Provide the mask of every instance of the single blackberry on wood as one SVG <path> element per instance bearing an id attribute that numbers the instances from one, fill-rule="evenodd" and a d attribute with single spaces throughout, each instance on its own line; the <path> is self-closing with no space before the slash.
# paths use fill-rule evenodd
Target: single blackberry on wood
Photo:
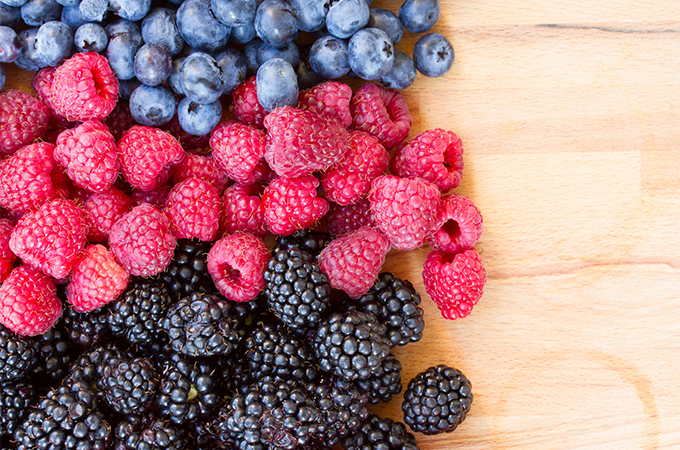
<path id="1" fill-rule="evenodd" d="M 102 375 L 99 386 L 110 406 L 117 412 L 123 415 L 142 414 L 147 413 L 156 393 L 158 385 L 158 373 L 151 359 L 145 358 L 138 358 L 130 359 L 126 358 L 119 360 L 112 360 L 103 366 Z"/>
<path id="2" fill-rule="evenodd" d="M 352 434 L 342 439 L 341 443 L 343 450 L 419 450 L 415 437 L 408 431 L 403 423 L 394 421 L 388 418 L 382 418 L 372 413 L 362 424 L 360 428 Z"/>
<path id="3" fill-rule="evenodd" d="M 368 402 L 375 405 L 381 401 L 386 402 L 390 401 L 394 395 L 400 393 L 402 389 L 401 368 L 401 364 L 391 352 L 381 363 L 381 369 L 376 375 L 364 380 L 356 380 L 356 384 L 364 391 L 368 394 Z"/>
<path id="4" fill-rule="evenodd" d="M 332 240 L 331 234 L 326 232 L 317 230 L 303 229 L 286 236 L 277 236 L 277 245 L 273 252 L 274 253 L 280 250 L 287 250 L 295 248 L 307 253 L 311 255 L 315 259 L 325 246 Z"/>
<path id="5" fill-rule="evenodd" d="M 164 282 L 169 292 L 178 299 L 188 296 L 195 292 L 200 292 L 210 294 L 216 294 L 218 291 L 207 269 L 207 254 L 210 248 L 211 243 L 203 242 L 198 242 L 194 240 L 180 239 L 177 243 L 172 261 L 165 270 L 158 275 L 159 279 Z"/>
<path id="6" fill-rule="evenodd" d="M 81 350 L 86 350 L 110 340 L 111 332 L 108 321 L 109 309 L 106 307 L 99 308 L 89 312 L 81 313 L 75 311 L 71 305 L 65 302 L 65 296 L 62 301 L 65 306 L 62 316 L 61 321 L 67 337 L 75 346 Z"/>
<path id="7" fill-rule="evenodd" d="M 35 338 L 20 336 L 2 325 L 0 325 L 0 383 L 4 383 L 10 380 L 16 380 L 24 377 L 37 363 L 37 356 L 39 352 L 39 341 Z"/>
<path id="8" fill-rule="evenodd" d="M 179 450 L 193 448 L 188 446 L 188 440 L 185 431 L 170 422 L 151 414 L 143 417 L 134 415 L 125 417 L 116 425 L 114 433 L 114 439 L 112 447 L 115 450 Z"/>
<path id="9" fill-rule="evenodd" d="M 3 444 L 11 438 L 17 426 L 22 423 L 29 413 L 31 407 L 36 401 L 38 397 L 37 393 L 32 384 L 26 380 L 15 381 L 7 382 L 1 385 L 0 400 L 0 441 L 3 445 L 2 448 L 8 448 Z"/>

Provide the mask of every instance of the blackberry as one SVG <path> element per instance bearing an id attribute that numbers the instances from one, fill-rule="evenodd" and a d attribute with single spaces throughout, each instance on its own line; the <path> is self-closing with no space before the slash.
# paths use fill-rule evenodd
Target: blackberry
<path id="1" fill-rule="evenodd" d="M 40 380 L 39 384 L 46 385 L 56 385 L 62 380 L 68 371 L 72 362 L 75 357 L 75 352 L 71 343 L 66 337 L 67 331 L 60 325 L 53 327 L 43 334 L 36 337 L 38 342 L 37 363 L 30 372 L 34 380 Z"/>
<path id="2" fill-rule="evenodd" d="M 343 450 L 419 450 L 415 437 L 408 431 L 403 423 L 394 421 L 388 418 L 382 418 L 372 413 L 355 433 L 342 439 L 341 443 Z"/>
<path id="3" fill-rule="evenodd" d="M 332 239 L 330 233 L 318 230 L 304 229 L 302 230 L 298 230 L 287 236 L 277 236 L 277 245 L 273 253 L 275 253 L 280 250 L 286 250 L 294 248 L 298 249 L 311 255 L 316 259 L 318 255 Z"/>
<path id="4" fill-rule="evenodd" d="M 25 380 L 20 380 L 7 383 L 1 385 L 2 390 L 0 394 L 0 443 L 4 443 L 4 440 L 10 439 L 18 425 L 22 423 L 29 413 L 29 407 L 33 405 L 37 399 L 37 393 L 32 384 Z M 3 445 L 2 448 L 8 448 Z"/>
<path id="5" fill-rule="evenodd" d="M 108 322 L 108 316 L 109 312 L 106 307 L 99 308 L 95 310 L 83 313 L 76 312 L 71 305 L 67 303 L 64 296 L 61 302 L 65 305 L 62 316 L 61 322 L 66 333 L 66 337 L 78 348 L 82 351 L 107 342 L 111 336 L 111 332 Z"/>
<path id="6" fill-rule="evenodd" d="M 381 363 L 381 370 L 376 375 L 365 380 L 356 380 L 356 384 L 364 391 L 368 394 L 368 401 L 372 404 L 376 404 L 380 402 L 389 402 L 393 396 L 401 392 L 402 388 L 401 369 L 401 364 L 391 352 Z"/>
<path id="7" fill-rule="evenodd" d="M 438 365 L 430 368 L 420 373 L 409 382 L 402 405 L 404 420 L 413 431 L 429 435 L 452 432 L 465 418 L 470 409 L 473 398 L 470 381 L 459 370 L 442 365 Z"/>
<path id="8" fill-rule="evenodd" d="M 200 292 L 210 294 L 215 294 L 218 292 L 210 275 L 207 270 L 207 254 L 210 248 L 211 243 L 201 242 L 185 239 L 179 239 L 175 250 L 173 259 L 165 270 L 158 275 L 159 279 L 164 282 L 169 292 L 176 297 L 177 300 L 190 295 L 195 292 Z"/>
<path id="9" fill-rule="evenodd" d="M 192 426 L 194 440 L 192 448 L 196 450 L 230 450 L 238 448 L 234 439 L 231 435 L 227 426 L 227 409 L 225 404 L 218 412 L 211 417 L 204 420 L 199 420 L 193 423 Z"/>
<path id="10" fill-rule="evenodd" d="M 4 383 L 11 380 L 16 380 L 24 377 L 37 363 L 37 357 L 39 350 L 39 342 L 37 339 L 18 335 L 2 325 L 0 325 L 0 383 Z"/>
<path id="11" fill-rule="evenodd" d="M 90 350 L 80 355 L 71 366 L 69 373 L 67 377 L 79 381 L 83 381 L 91 385 L 96 386 L 102 377 L 104 368 L 111 364 L 115 361 L 123 359 L 127 356 L 123 351 L 114 344 L 107 344 L 94 347 Z"/>
<path id="12" fill-rule="evenodd" d="M 384 334 L 384 325 L 377 321 L 373 313 L 360 311 L 349 311 L 342 313 L 334 313 L 324 322 L 320 325 L 313 340 L 313 348 L 321 369 L 351 380 L 358 379 L 366 379 L 376 375 L 381 369 L 381 362 L 389 354 L 389 343 Z"/>
<path id="13" fill-rule="evenodd" d="M 178 450 L 189 448 L 186 433 L 181 429 L 169 422 L 152 414 L 144 417 L 136 416 L 128 416 L 122 419 L 115 428 L 113 447 L 114 450 Z"/>
<path id="14" fill-rule="evenodd" d="M 147 358 L 126 359 L 114 360 L 104 365 L 99 386 L 109 404 L 115 411 L 123 415 L 140 414 L 146 413 L 156 393 L 158 382 L 158 374 L 152 361 Z"/>

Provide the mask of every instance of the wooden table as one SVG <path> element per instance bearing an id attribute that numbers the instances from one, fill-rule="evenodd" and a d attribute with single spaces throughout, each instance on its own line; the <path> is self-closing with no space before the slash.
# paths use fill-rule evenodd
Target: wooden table
<path id="1" fill-rule="evenodd" d="M 485 293 L 469 318 L 446 322 L 424 292 L 420 274 L 427 247 L 406 253 L 392 251 L 384 268 L 411 280 L 423 294 L 427 324 L 423 340 L 395 351 L 402 362 L 404 386 L 416 373 L 441 362 L 459 368 L 472 380 L 475 399 L 469 418 L 452 434 L 417 438 L 422 450 L 459 449 L 680 449 L 680 139 L 680 5 L 677 1 L 587 0 L 543 1 L 443 0 L 441 20 L 434 30 L 447 35 L 456 49 L 456 61 L 449 75 L 435 80 L 421 76 L 405 93 L 414 117 L 413 134 L 438 126 L 457 132 L 466 144 L 464 181 L 456 191 L 472 198 L 485 216 L 485 232 L 477 246 L 489 275 Z M 30 76 L 9 66 L 9 86 L 30 90 Z M 400 396 L 390 403 L 372 410 L 401 421 Z M 407 32 L 397 47 L 409 53 L 417 37 Z M 374 1 L 372 6 L 398 11 L 401 1 Z"/>

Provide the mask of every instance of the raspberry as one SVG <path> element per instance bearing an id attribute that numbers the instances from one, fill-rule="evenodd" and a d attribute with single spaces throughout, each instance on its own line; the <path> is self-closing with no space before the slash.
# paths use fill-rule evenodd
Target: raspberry
<path id="1" fill-rule="evenodd" d="M 195 237 L 203 241 L 210 241 L 214 239 L 218 228 L 221 205 L 219 193 L 210 183 L 196 178 L 188 178 L 172 188 L 165 203 L 164 211 L 170 220 L 171 230 L 177 239 L 190 239 Z"/>
<path id="2" fill-rule="evenodd" d="M 257 166 L 264 156 L 265 148 L 265 132 L 259 129 L 236 121 L 229 121 L 218 124 L 211 133 L 210 143 L 215 161 L 225 170 L 229 177 L 241 184 L 252 184 L 258 180 Z"/>
<path id="3" fill-rule="evenodd" d="M 344 206 L 343 205 L 331 204 L 330 210 L 326 216 L 326 226 L 329 233 L 335 238 L 349 232 L 357 230 L 364 226 L 376 226 L 370 211 L 370 203 L 368 199 L 363 199 L 356 203 Z"/>
<path id="4" fill-rule="evenodd" d="M 176 241 L 170 230 L 170 220 L 165 214 L 149 204 L 143 204 L 134 208 L 112 225 L 109 237 L 110 248 L 117 260 L 131 275 L 148 277 L 162 272 L 169 264 L 172 259 Z"/>
<path id="5" fill-rule="evenodd" d="M 220 292 L 229 300 L 241 302 L 249 301 L 255 298 L 264 287 L 265 283 L 263 276 L 269 257 L 268 249 L 262 239 L 249 233 L 238 232 L 224 236 L 214 244 L 207 255 L 207 264 L 208 270 Z"/>
<path id="6" fill-rule="evenodd" d="M 54 152 L 54 158 L 67 169 L 67 175 L 77 186 L 88 189 L 94 192 L 102 192 L 112 186 L 118 175 L 119 163 L 117 157 L 117 150 L 113 135 L 109 131 L 106 125 L 99 121 L 90 120 L 70 129 L 66 130 L 59 134 Z"/>
<path id="7" fill-rule="evenodd" d="M 363 227 L 357 230 L 343 235 L 331 241 L 319 255 L 318 260 L 320 268 L 327 276 L 330 284 L 333 288 L 345 291 L 351 298 L 356 299 L 362 296 L 370 289 L 377 277 L 387 254 L 390 249 L 390 244 L 387 238 L 380 233 L 377 229 L 369 227 Z"/>
<path id="8" fill-rule="evenodd" d="M 12 270 L 16 257 L 10 250 L 9 243 L 11 232 L 14 225 L 9 219 L 0 219 L 0 283 L 5 280 Z"/>
<path id="9" fill-rule="evenodd" d="M 92 193 L 88 195 L 84 203 L 84 208 L 86 220 L 88 227 L 88 240 L 93 241 L 103 241 L 107 239 L 113 224 L 132 208 L 131 199 L 125 193 L 114 187 L 112 187 L 105 191 L 100 193 Z"/>
<path id="10" fill-rule="evenodd" d="M 262 199 L 262 206 L 264 213 L 264 218 L 272 233 L 283 235 L 289 235 L 295 231 L 310 227 L 322 217 L 327 212 L 329 205 L 324 199 L 317 197 L 318 179 L 310 175 L 298 178 L 286 178 L 280 177 L 273 180 L 265 190 Z"/>
<path id="11" fill-rule="evenodd" d="M 105 123 L 112 134 L 116 142 L 119 140 L 128 129 L 137 124 L 132 115 L 129 108 L 129 103 L 126 101 L 119 100 L 112 112 L 102 121 Z"/>
<path id="12" fill-rule="evenodd" d="M 389 160 L 389 154 L 376 138 L 364 132 L 354 130 L 349 132 L 347 151 L 342 159 L 330 169 L 324 173 L 321 182 L 327 199 L 342 205 L 355 203 L 366 196 L 370 189 L 371 183 L 377 176 L 382 175 L 386 172 Z"/>
<path id="13" fill-rule="evenodd" d="M 352 89 L 347 85 L 337 81 L 326 81 L 311 88 L 300 92 L 298 107 L 301 109 L 311 110 L 330 118 L 336 119 L 346 128 L 350 126 L 352 122 L 352 117 L 350 113 L 349 106 L 352 95 Z"/>
<path id="14" fill-rule="evenodd" d="M 74 310 L 80 313 L 91 311 L 101 307 L 116 299 L 127 287 L 129 275 L 116 261 L 112 253 L 102 245 L 94 244 L 85 248 L 82 256 L 78 259 L 71 272 L 69 284 L 67 286 L 67 298 Z"/>
<path id="15" fill-rule="evenodd" d="M 234 114 L 237 120 L 245 124 L 253 126 L 257 128 L 263 128 L 263 123 L 267 112 L 259 102 L 257 97 L 256 76 L 252 76 L 242 83 L 236 86 L 232 92 L 233 101 L 232 108 Z"/>
<path id="16" fill-rule="evenodd" d="M 398 148 L 395 153 L 391 163 L 391 170 L 393 174 L 406 178 L 420 177 L 435 184 L 443 193 L 457 187 L 461 183 L 463 168 L 463 143 L 455 133 L 441 129 L 435 129 L 422 132 L 409 141 Z"/>
<path id="17" fill-rule="evenodd" d="M 486 280 L 486 272 L 482 264 L 481 258 L 476 250 L 472 248 L 456 255 L 446 255 L 436 251 L 431 251 L 424 262 L 422 276 L 426 292 L 438 306 L 443 317 L 450 320 L 465 317 L 469 315 L 473 307 L 481 298 Z"/>
<path id="18" fill-rule="evenodd" d="M 438 223 L 433 232 L 428 238 L 428 243 L 432 249 L 447 253 L 454 254 L 472 248 L 481 236 L 483 231 L 483 219 L 479 210 L 469 197 L 457 194 L 452 194 L 441 199 L 439 211 Z"/>
<path id="19" fill-rule="evenodd" d="M 60 317 L 62 310 L 61 302 L 56 294 L 56 287 L 50 278 L 41 272 L 28 266 L 24 265 L 13 269 L 9 276 L 0 287 L 0 323 L 19 335 L 28 336 L 36 336 L 44 333 L 52 327 Z"/>
<path id="20" fill-rule="evenodd" d="M 51 96 L 53 105 L 56 112 L 67 119 L 80 121 L 91 120 L 102 120 L 114 109 L 118 96 L 119 82 L 108 63 L 106 57 L 94 52 L 77 53 L 56 69 L 53 80 Z"/>
<path id="21" fill-rule="evenodd" d="M 51 114 L 53 120 L 57 125 L 66 126 L 71 123 L 67 119 L 56 112 L 51 98 L 52 86 L 56 67 L 45 67 L 36 72 L 32 79 L 31 84 L 36 93 L 36 98 L 42 100 L 48 108 Z"/>
<path id="22" fill-rule="evenodd" d="M 433 184 L 419 178 L 413 179 L 401 178 L 391 175 L 376 177 L 373 183 L 369 195 L 370 206 L 371 212 L 378 227 L 390 241 L 393 247 L 402 250 L 411 250 L 420 246 L 424 243 L 426 238 L 436 225 L 440 192 Z"/>
<path id="23" fill-rule="evenodd" d="M 229 184 L 229 178 L 226 172 L 219 165 L 213 157 L 188 152 L 184 160 L 176 167 L 172 174 L 172 181 L 176 184 L 189 178 L 197 178 L 206 181 L 215 187 L 219 193 L 222 193 Z"/>
<path id="24" fill-rule="evenodd" d="M 50 114 L 49 109 L 44 102 L 30 95 L 20 91 L 11 89 L 0 93 L 0 154 L 10 155 L 22 147 L 29 144 L 42 137 L 48 129 Z"/>
<path id="25" fill-rule="evenodd" d="M 264 124 L 267 130 L 265 157 L 270 166 L 279 176 L 298 177 L 309 175 L 314 172 L 327 169 L 340 160 L 346 152 L 348 145 L 348 134 L 346 129 L 336 120 L 322 116 L 315 112 L 286 106 L 273 110 L 265 119 Z"/>
<path id="26" fill-rule="evenodd" d="M 79 253 L 85 247 L 87 229 L 83 212 L 73 201 L 64 199 L 55 199 L 45 203 L 38 209 L 23 216 L 12 230 L 9 244 L 12 251 L 27 264 L 57 279 L 64 279 L 69 273 L 75 263 Z"/>
<path id="27" fill-rule="evenodd" d="M 255 235 L 263 237 L 267 233 L 268 229 L 264 219 L 264 213 L 261 207 L 261 198 L 264 188 L 259 184 L 243 185 L 237 183 L 226 189 L 223 195 L 222 202 L 222 209 L 220 217 L 220 229 L 221 233 L 233 233 L 237 231 L 249 232 Z"/>
<path id="28" fill-rule="evenodd" d="M 169 183 L 164 183 L 154 189 L 149 191 L 139 190 L 137 189 L 133 191 L 130 197 L 133 207 L 138 206 L 142 204 L 147 203 L 159 209 L 163 208 L 168 195 L 172 187 Z"/>
<path id="29" fill-rule="evenodd" d="M 55 197 L 51 175 L 54 164 L 52 157 L 55 148 L 54 144 L 44 143 L 29 144 L 22 148 L 10 157 L 0 162 L 0 206 L 16 212 L 25 212 L 36 208 L 46 201 Z"/>
<path id="30" fill-rule="evenodd" d="M 406 101 L 399 91 L 387 88 L 370 83 L 366 83 L 355 93 L 350 104 L 350 109 L 353 119 L 351 128 L 364 131 L 375 136 L 388 150 L 398 145 L 408 136 L 412 123 L 412 119 Z"/>
<path id="31" fill-rule="evenodd" d="M 118 151 L 122 172 L 125 178 L 133 188 L 147 191 L 151 191 L 168 180 L 173 167 L 181 163 L 185 156 L 184 150 L 176 139 L 172 135 L 157 128 L 137 125 L 127 130 L 118 142 Z"/>

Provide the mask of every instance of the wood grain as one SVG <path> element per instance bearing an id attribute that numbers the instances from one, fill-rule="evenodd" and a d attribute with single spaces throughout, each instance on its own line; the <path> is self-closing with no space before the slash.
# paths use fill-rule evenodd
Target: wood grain
<path id="1" fill-rule="evenodd" d="M 402 362 L 404 385 L 418 372 L 440 362 L 460 368 L 472 381 L 475 399 L 470 417 L 452 434 L 429 437 L 417 435 L 421 450 L 456 449 L 678 449 L 680 443 L 680 229 L 680 3 L 671 0 L 598 2 L 593 0 L 527 1 L 458 0 L 442 2 L 442 16 L 435 30 L 448 36 L 456 50 L 456 61 L 449 75 L 435 80 L 421 76 L 405 93 L 415 119 L 411 135 L 437 126 L 457 132 L 465 143 L 465 175 L 458 192 L 472 197 L 485 216 L 485 234 L 477 245 L 490 277 L 483 298 L 468 319 L 446 322 L 424 293 L 420 274 L 427 247 L 410 252 L 391 251 L 384 268 L 413 281 L 423 295 L 427 324 L 423 340 L 395 351 Z M 8 66 L 8 87 L 30 88 L 30 75 Z M 372 410 L 401 421 L 400 397 Z M 409 53 L 417 37 L 407 32 L 397 47 Z M 372 6 L 398 11 L 401 2 L 375 0 Z"/>

